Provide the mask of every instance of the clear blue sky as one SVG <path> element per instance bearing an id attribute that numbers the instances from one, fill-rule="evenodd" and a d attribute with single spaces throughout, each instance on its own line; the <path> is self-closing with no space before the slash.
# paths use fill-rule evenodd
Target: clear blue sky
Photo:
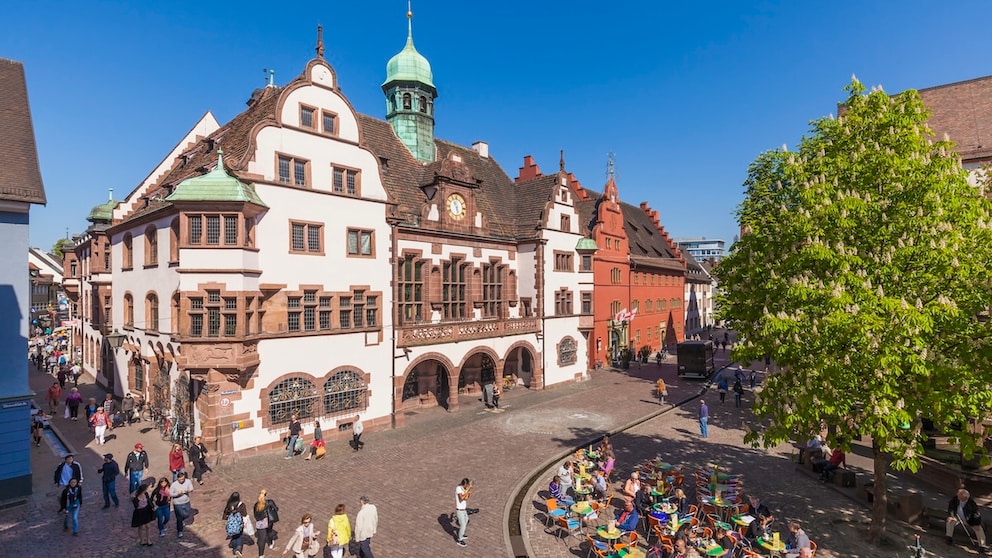
<path id="1" fill-rule="evenodd" d="M 812 119 L 835 112 L 851 75 L 891 92 L 961 81 L 990 74 L 992 3 L 986 1 L 808 2 L 519 1 L 478 2 L 414 0 L 415 46 L 431 62 L 438 91 L 436 136 L 465 145 L 483 139 L 511 178 L 529 153 L 546 173 L 556 171 L 561 148 L 568 167 L 587 188 L 600 190 L 606 178 L 607 153 L 615 152 L 617 180 L 624 201 L 650 203 L 672 235 L 732 239 L 737 231 L 734 215 L 749 164 L 762 151 L 798 142 Z M 327 58 L 336 69 L 342 90 L 359 113 L 384 117 L 382 89 L 386 61 L 403 47 L 406 36 L 406 1 L 324 2 L 3 1 L 0 57 L 24 61 L 48 206 L 32 209 L 31 244 L 47 249 L 64 233 L 84 231 L 89 208 L 106 200 L 110 186 L 119 200 L 141 182 L 199 117 L 209 109 L 223 124 L 242 110 L 253 89 L 263 84 L 262 68 L 274 68 L 280 86 L 299 74 L 314 54 L 316 24 L 323 23 Z"/>

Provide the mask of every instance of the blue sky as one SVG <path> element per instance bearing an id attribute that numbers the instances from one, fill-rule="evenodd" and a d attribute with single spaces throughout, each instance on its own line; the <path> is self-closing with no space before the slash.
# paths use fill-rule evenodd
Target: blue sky
<path id="1" fill-rule="evenodd" d="M 555 172 L 563 148 L 568 169 L 588 188 L 600 190 L 606 179 L 607 153 L 614 152 L 621 198 L 633 204 L 645 201 L 660 212 L 663 225 L 674 235 L 732 239 L 737 231 L 734 215 L 749 164 L 761 151 L 799 142 L 811 120 L 834 112 L 853 73 L 868 85 L 881 84 L 888 92 L 927 87 L 989 75 L 990 68 L 992 4 L 985 1 L 801 2 L 524 1 L 478 2 L 416 0 L 413 5 L 415 46 L 431 63 L 438 91 L 436 136 L 465 145 L 481 139 L 512 178 L 526 155 L 533 155 L 544 172 Z M 316 24 L 323 23 L 326 57 L 336 70 L 342 90 L 359 113 L 384 117 L 382 89 L 386 61 L 403 47 L 406 36 L 406 1 L 326 2 L 142 2 L 4 0 L 0 56 L 24 62 L 48 206 L 32 209 L 31 244 L 48 249 L 58 237 L 85 230 L 88 209 L 107 200 L 107 187 L 120 199 L 139 184 L 204 112 L 210 110 L 222 124 L 243 110 L 252 90 L 263 85 L 263 68 L 275 68 L 278 85 L 298 75 L 314 54 Z"/>

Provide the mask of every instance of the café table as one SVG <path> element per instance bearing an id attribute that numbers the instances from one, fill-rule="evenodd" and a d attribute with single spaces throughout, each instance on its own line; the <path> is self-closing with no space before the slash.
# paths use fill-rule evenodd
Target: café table
<path id="1" fill-rule="evenodd" d="M 700 553 L 709 556 L 719 556 L 725 553 L 726 551 L 721 545 L 717 544 L 708 544 L 708 543 L 704 546 L 696 548 Z"/>
<path id="2" fill-rule="evenodd" d="M 611 532 L 606 525 L 605 526 L 597 528 L 596 532 L 599 537 L 605 541 L 610 549 L 611 550 L 613 549 L 614 541 L 622 537 L 623 533 L 620 529 L 615 527 Z"/>
<path id="3" fill-rule="evenodd" d="M 580 488 L 573 488 L 574 493 L 579 496 L 585 496 L 593 493 L 593 488 L 591 484 L 587 484 L 589 485 L 584 485 Z"/>
<path id="4" fill-rule="evenodd" d="M 777 543 L 772 537 L 759 537 L 757 540 L 759 546 L 771 552 L 773 556 L 783 554 L 786 549 L 784 542 L 780 540 Z"/>
<path id="5" fill-rule="evenodd" d="M 590 503 L 586 501 L 581 501 L 569 506 L 572 512 L 582 516 L 589 514 L 592 510 Z"/>
<path id="6" fill-rule="evenodd" d="M 673 513 L 677 511 L 677 506 L 668 502 L 660 502 L 656 503 L 652 506 L 652 510 L 664 512 L 669 514 Z"/>
<path id="7" fill-rule="evenodd" d="M 737 525 L 742 526 L 748 526 L 756 518 L 748 514 L 743 515 L 736 515 L 731 518 L 733 522 Z"/>
<path id="8" fill-rule="evenodd" d="M 625 547 L 612 556 L 611 554 L 611 558 L 646 558 L 646 553 L 643 549 L 637 548 Z"/>

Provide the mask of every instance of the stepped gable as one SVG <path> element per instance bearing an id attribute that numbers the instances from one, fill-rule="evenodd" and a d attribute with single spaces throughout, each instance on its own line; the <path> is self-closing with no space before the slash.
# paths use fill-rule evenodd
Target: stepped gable
<path id="1" fill-rule="evenodd" d="M 927 123 L 934 132 L 936 138 L 941 139 L 946 135 L 956 144 L 955 150 L 966 161 L 981 159 L 992 159 L 992 75 L 980 78 L 918 90 L 923 102 L 932 113 Z"/>
<path id="2" fill-rule="evenodd" d="M 32 120 L 29 105 L 24 68 L 21 63 L 0 58 L 0 140 L 0 200 L 41 204 L 46 204 L 46 196 L 39 167 Z"/>
<path id="3" fill-rule="evenodd" d="M 660 222 L 660 217 L 658 211 L 651 209 L 647 202 L 645 201 L 640 203 L 639 207 L 652 222 L 656 230 L 664 240 L 668 247 L 671 254 L 682 261 L 684 255 L 681 251 L 677 244 L 670 236 Z"/>

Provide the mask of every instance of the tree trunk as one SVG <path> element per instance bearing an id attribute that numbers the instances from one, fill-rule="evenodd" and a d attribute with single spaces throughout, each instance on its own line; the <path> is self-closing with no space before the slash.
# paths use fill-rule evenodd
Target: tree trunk
<path id="1" fill-rule="evenodd" d="M 874 478 L 874 496 L 872 510 L 872 519 L 869 530 L 868 538 L 871 543 L 876 544 L 881 541 L 886 529 L 887 511 L 887 486 L 888 456 L 882 452 L 877 442 L 873 438 L 872 443 Z"/>

